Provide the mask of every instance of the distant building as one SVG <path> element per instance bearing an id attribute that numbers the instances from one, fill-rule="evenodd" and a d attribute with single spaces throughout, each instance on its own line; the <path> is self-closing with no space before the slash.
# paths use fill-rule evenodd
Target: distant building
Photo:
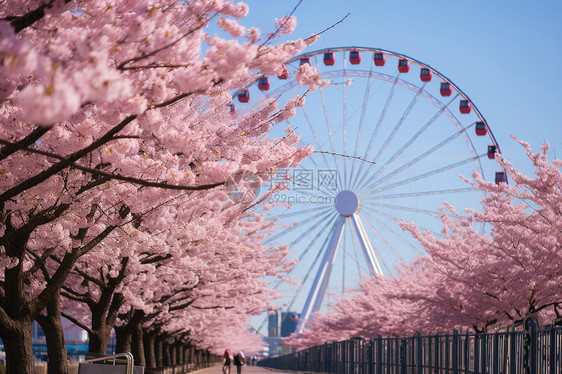
<path id="1" fill-rule="evenodd" d="M 268 336 L 271 337 L 276 337 L 280 336 L 280 314 L 278 310 L 277 310 L 270 314 L 269 313 L 268 320 Z"/>
<path id="2" fill-rule="evenodd" d="M 283 337 L 287 337 L 294 332 L 295 332 L 297 326 L 298 314 L 295 312 L 284 312 L 283 314 L 282 312 L 281 332 L 281 336 Z"/>
<path id="3" fill-rule="evenodd" d="M 299 315 L 295 312 L 282 312 L 278 310 L 271 312 L 268 317 L 268 337 L 265 339 L 269 347 L 269 356 L 272 357 L 290 353 L 294 351 L 293 348 L 282 343 L 281 339 L 288 336 L 296 330 L 297 322 Z"/>

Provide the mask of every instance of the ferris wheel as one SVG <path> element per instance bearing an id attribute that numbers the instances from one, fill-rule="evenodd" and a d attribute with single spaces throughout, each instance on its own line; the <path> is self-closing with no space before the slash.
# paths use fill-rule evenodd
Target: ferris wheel
<path id="1" fill-rule="evenodd" d="M 490 127 L 471 99 L 453 82 L 434 68 L 406 55 L 377 48 L 353 47 L 339 47 L 308 52 L 286 62 L 287 73 L 278 77 L 263 77 L 254 85 L 238 92 L 238 106 L 242 111 L 245 105 L 258 105 L 263 98 L 274 98 L 283 101 L 305 92 L 294 80 L 294 72 L 301 64 L 311 64 L 319 70 L 323 79 L 330 81 L 330 85 L 307 95 L 304 107 L 288 122 L 301 136 L 302 145 L 311 144 L 316 152 L 295 169 L 278 171 L 272 179 L 283 178 L 289 182 L 287 190 L 271 195 L 271 201 L 291 206 L 274 208 L 271 212 L 284 225 L 266 241 L 272 245 L 288 243 L 299 262 L 289 276 L 296 281 L 296 285 L 281 284 L 278 290 L 283 296 L 281 309 L 298 311 L 302 320 L 308 320 L 313 312 L 324 310 L 334 297 L 343 295 L 363 278 L 372 274 L 391 275 L 400 262 L 407 262 L 424 253 L 419 244 L 399 227 L 399 220 L 412 221 L 422 228 L 440 236 L 441 222 L 438 217 L 445 202 L 452 204 L 460 213 L 466 208 L 478 209 L 482 194 L 460 179 L 459 175 L 470 177 L 475 170 L 486 179 L 507 183 L 505 171 L 500 169 L 493 156 L 501 150 Z"/>

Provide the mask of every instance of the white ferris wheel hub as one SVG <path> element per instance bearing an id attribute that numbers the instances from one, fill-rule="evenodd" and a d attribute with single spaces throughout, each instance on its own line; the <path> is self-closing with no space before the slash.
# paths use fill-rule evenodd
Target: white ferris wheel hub
<path id="1" fill-rule="evenodd" d="M 358 210 L 359 206 L 359 199 L 355 193 L 349 190 L 345 190 L 337 193 L 335 205 L 337 212 L 341 215 L 346 216 L 350 216 L 354 214 Z"/>

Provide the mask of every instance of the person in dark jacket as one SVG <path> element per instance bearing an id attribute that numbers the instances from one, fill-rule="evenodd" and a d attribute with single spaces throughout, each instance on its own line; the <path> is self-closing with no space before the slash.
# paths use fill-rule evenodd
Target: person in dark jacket
<path id="1" fill-rule="evenodd" d="M 237 374 L 241 374 L 242 366 L 244 365 L 245 361 L 245 357 L 242 351 L 240 351 L 234 358 L 234 362 L 237 368 Z"/>

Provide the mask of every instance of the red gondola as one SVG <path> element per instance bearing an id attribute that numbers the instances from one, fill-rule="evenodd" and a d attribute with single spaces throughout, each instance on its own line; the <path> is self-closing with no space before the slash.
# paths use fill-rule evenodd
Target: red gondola
<path id="1" fill-rule="evenodd" d="M 304 57 L 300 59 L 300 65 L 307 64 L 311 65 L 310 58 L 308 57 Z"/>
<path id="2" fill-rule="evenodd" d="M 423 82 L 427 82 L 431 81 L 432 77 L 432 74 L 429 68 L 421 68 L 420 73 L 420 78 Z"/>
<path id="3" fill-rule="evenodd" d="M 279 76 L 278 74 L 278 79 L 279 79 L 283 80 L 288 79 L 289 75 L 288 70 L 286 66 L 287 65 L 283 65 L 283 71 Z"/>
<path id="4" fill-rule="evenodd" d="M 385 55 L 381 52 L 376 52 L 373 57 L 374 63 L 377 66 L 384 66 L 385 64 Z"/>
<path id="5" fill-rule="evenodd" d="M 333 66 L 335 63 L 335 58 L 334 53 L 330 51 L 331 52 L 326 52 L 325 51 L 323 60 L 325 65 L 329 66 Z"/>
<path id="6" fill-rule="evenodd" d="M 442 82 L 440 86 L 440 92 L 441 96 L 449 96 L 452 94 L 452 90 L 451 86 L 449 82 Z"/>
<path id="7" fill-rule="evenodd" d="M 258 88 L 263 91 L 265 91 L 269 90 L 270 86 L 269 78 L 267 77 L 261 77 L 258 81 Z"/>
<path id="8" fill-rule="evenodd" d="M 471 109 L 471 105 L 469 101 L 467 100 L 460 100 L 459 108 L 461 113 L 466 114 L 470 113 Z"/>
<path id="9" fill-rule="evenodd" d="M 234 103 L 230 103 L 229 105 L 230 111 L 231 113 L 235 113 L 236 111 L 235 105 Z"/>
<path id="10" fill-rule="evenodd" d="M 250 94 L 248 90 L 249 89 L 243 88 L 245 89 L 241 89 L 238 93 L 238 100 L 243 103 L 247 103 L 248 102 L 250 98 Z"/>
<path id="11" fill-rule="evenodd" d="M 409 62 L 407 59 L 401 59 L 399 60 L 398 69 L 400 73 L 405 73 L 409 72 L 410 67 Z"/>
<path id="12" fill-rule="evenodd" d="M 351 64 L 359 64 L 361 61 L 361 56 L 359 51 L 357 50 L 353 50 L 351 51 L 350 52 L 350 60 Z"/>
<path id="13" fill-rule="evenodd" d="M 475 129 L 475 131 L 478 136 L 482 136 L 487 134 L 487 128 L 484 122 L 478 121 L 480 122 L 476 122 Z"/>
<path id="14" fill-rule="evenodd" d="M 488 149 L 487 154 L 489 159 L 494 159 L 497 149 L 496 145 L 488 145 Z"/>
<path id="15" fill-rule="evenodd" d="M 500 182 L 506 183 L 506 176 L 504 172 L 496 172 L 495 175 L 495 183 L 497 184 L 502 183 Z"/>

